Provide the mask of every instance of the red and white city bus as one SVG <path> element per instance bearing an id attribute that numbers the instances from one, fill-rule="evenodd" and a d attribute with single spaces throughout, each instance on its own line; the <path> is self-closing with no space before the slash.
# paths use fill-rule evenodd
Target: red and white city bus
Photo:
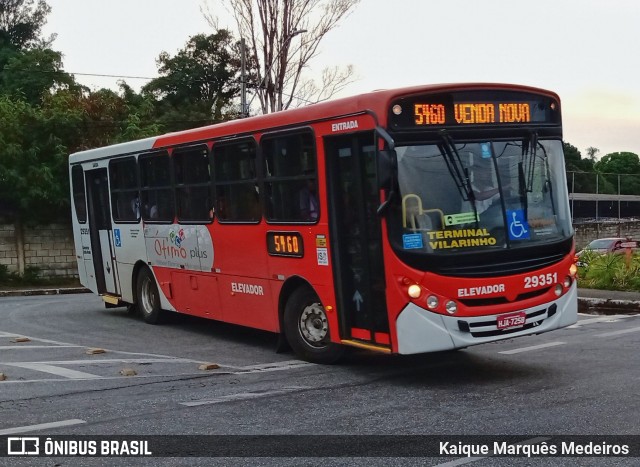
<path id="1" fill-rule="evenodd" d="M 283 334 L 298 356 L 314 362 L 334 362 L 348 345 L 388 353 L 411 354 L 446 350 L 554 330 L 577 322 L 573 232 L 566 185 L 559 97 L 552 92 L 524 86 L 491 84 L 447 84 L 378 91 L 310 106 L 72 154 L 69 159 L 75 242 L 81 282 L 112 306 L 135 306 L 147 322 L 156 323 L 168 312 L 178 312 Z"/>

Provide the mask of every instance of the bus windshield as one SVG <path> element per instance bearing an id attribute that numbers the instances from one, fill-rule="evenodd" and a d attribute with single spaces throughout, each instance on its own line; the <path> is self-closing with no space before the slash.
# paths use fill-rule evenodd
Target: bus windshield
<path id="1" fill-rule="evenodd" d="M 534 135 L 530 138 L 506 141 L 493 141 L 455 142 L 446 138 L 439 144 L 416 144 L 396 147 L 398 162 L 398 185 L 399 191 L 394 212 L 389 218 L 389 230 L 394 248 L 405 253 L 447 255 L 453 253 L 487 251 L 499 249 L 517 249 L 566 240 L 572 236 L 571 218 L 568 204 L 562 145 L 560 140 L 540 140 Z"/>

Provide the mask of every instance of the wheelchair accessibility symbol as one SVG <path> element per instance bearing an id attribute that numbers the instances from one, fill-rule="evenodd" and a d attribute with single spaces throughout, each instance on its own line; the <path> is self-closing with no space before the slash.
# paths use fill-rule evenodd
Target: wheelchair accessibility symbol
<path id="1" fill-rule="evenodd" d="M 507 214 L 509 235 L 510 240 L 521 240 L 530 238 L 529 227 L 527 222 L 524 217 L 524 210 L 507 210 Z"/>
<path id="2" fill-rule="evenodd" d="M 114 241 L 115 247 L 121 247 L 122 245 L 121 238 L 121 234 L 120 229 L 114 229 Z"/>

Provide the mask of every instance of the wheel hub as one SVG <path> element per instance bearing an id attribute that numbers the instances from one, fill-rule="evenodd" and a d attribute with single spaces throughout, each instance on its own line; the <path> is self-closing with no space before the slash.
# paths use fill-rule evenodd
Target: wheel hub
<path id="1" fill-rule="evenodd" d="M 143 281 L 141 303 L 142 301 L 142 312 L 149 314 L 153 308 L 154 294 L 151 284 L 151 282 L 148 278 Z"/>
<path id="2" fill-rule="evenodd" d="M 320 343 L 328 336 L 328 324 L 325 312 L 322 306 L 317 303 L 305 307 L 300 317 L 299 327 L 303 336 L 308 342 L 316 344 Z"/>

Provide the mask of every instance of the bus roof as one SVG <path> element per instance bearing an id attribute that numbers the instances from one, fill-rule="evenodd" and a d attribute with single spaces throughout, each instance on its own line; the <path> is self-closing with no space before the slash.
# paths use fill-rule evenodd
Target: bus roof
<path id="1" fill-rule="evenodd" d="M 124 143 L 78 152 L 70 155 L 69 162 L 74 163 L 111 157 L 116 155 L 133 154 L 161 148 L 231 136 L 238 136 L 265 131 L 270 129 L 302 125 L 316 121 L 343 117 L 369 111 L 373 112 L 383 124 L 386 119 L 386 112 L 390 101 L 398 97 L 427 92 L 445 92 L 455 90 L 507 89 L 545 94 L 559 100 L 556 94 L 547 90 L 523 85 L 488 83 L 447 83 L 378 90 L 353 96 L 312 104 L 307 106 L 264 115 L 234 120 Z"/>

